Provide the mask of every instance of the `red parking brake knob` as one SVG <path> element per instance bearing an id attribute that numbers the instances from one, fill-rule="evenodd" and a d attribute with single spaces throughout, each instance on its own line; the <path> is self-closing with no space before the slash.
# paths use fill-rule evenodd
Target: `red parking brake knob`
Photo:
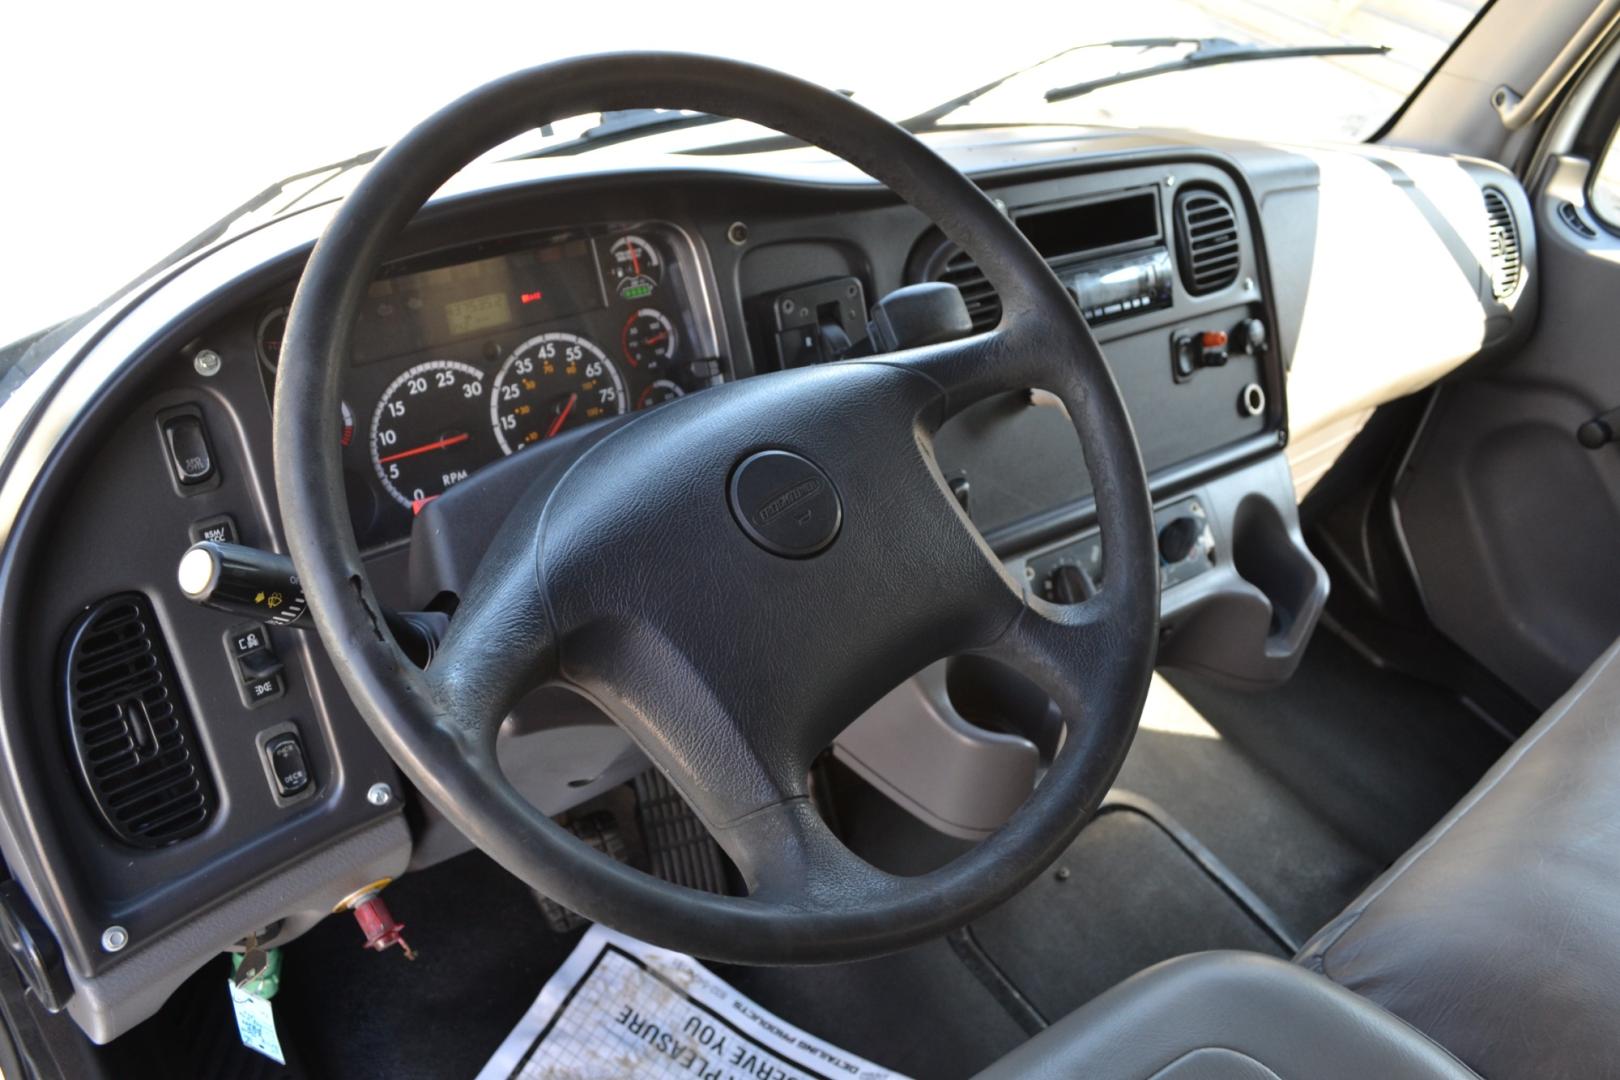
<path id="1" fill-rule="evenodd" d="M 409 959 L 414 960 L 416 955 L 402 936 L 404 925 L 394 918 L 379 894 L 372 892 L 354 901 L 351 908 L 365 936 L 365 947 L 380 952 L 397 945 Z"/>
<path id="2" fill-rule="evenodd" d="M 1208 330 L 1201 333 L 1201 344 L 1204 349 L 1211 350 L 1224 348 L 1228 345 L 1229 339 L 1228 332 L 1221 330 Z"/>

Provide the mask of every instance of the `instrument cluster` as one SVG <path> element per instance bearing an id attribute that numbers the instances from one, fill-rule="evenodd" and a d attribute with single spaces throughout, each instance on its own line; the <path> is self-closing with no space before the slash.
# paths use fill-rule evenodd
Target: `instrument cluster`
<path id="1" fill-rule="evenodd" d="M 695 249 L 685 234 L 670 224 L 648 222 L 515 238 L 391 265 L 373 284 L 355 327 L 344 398 L 342 436 L 351 510 L 361 546 L 376 546 L 405 536 L 414 515 L 454 484 L 495 460 L 547 441 L 572 428 L 666 402 L 724 380 L 717 333 L 705 299 Z M 257 321 L 257 350 L 268 371 L 276 368 L 287 309 L 278 305 Z"/>

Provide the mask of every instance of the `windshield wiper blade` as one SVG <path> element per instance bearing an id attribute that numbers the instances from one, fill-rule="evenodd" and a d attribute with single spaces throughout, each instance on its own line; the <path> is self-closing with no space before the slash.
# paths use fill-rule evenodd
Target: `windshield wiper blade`
<path id="1" fill-rule="evenodd" d="M 1122 72 L 1049 90 L 1044 95 L 1046 102 L 1052 103 L 1076 98 L 1104 88 L 1173 72 L 1233 63 L 1291 58 L 1388 54 L 1390 47 L 1382 45 L 1272 46 L 1244 44 L 1221 38 L 1198 39 L 1196 50 L 1167 63 Z"/>
<path id="2" fill-rule="evenodd" d="M 517 155 L 513 160 L 573 155 L 607 146 L 657 134 L 729 121 L 733 118 L 706 113 L 674 109 L 647 108 L 602 112 L 599 123 L 567 141 Z"/>
<path id="3" fill-rule="evenodd" d="M 1150 37 L 1086 43 L 1069 47 L 1026 66 L 999 77 L 989 82 L 897 122 L 898 126 L 915 134 L 931 130 L 946 116 L 963 108 L 1008 82 L 1082 50 L 1116 48 L 1122 49 L 1135 48 L 1146 50 L 1171 47 L 1181 44 L 1201 44 L 1202 39 L 1175 37 Z"/>

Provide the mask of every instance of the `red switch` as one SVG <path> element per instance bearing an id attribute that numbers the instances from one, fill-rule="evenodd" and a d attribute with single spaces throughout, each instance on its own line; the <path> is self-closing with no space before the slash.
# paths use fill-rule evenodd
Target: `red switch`
<path id="1" fill-rule="evenodd" d="M 403 938 L 404 925 L 395 919 L 380 895 L 380 889 L 389 882 L 384 879 L 354 893 L 339 904 L 337 910 L 349 909 L 353 913 L 365 937 L 364 947 L 380 952 L 395 946 L 399 947 L 408 959 L 414 960 L 416 955 Z"/>
<path id="2" fill-rule="evenodd" d="M 1203 332 L 1201 336 L 1201 346 L 1207 350 L 1224 349 L 1228 344 L 1229 338 L 1228 332 L 1221 330 L 1209 330 Z"/>

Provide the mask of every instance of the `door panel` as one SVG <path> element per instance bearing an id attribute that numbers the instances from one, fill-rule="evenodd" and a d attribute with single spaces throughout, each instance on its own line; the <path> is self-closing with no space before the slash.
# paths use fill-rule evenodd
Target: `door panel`
<path id="1" fill-rule="evenodd" d="M 1395 489 L 1398 520 L 1428 611 L 1439 629 L 1538 707 L 1549 705 L 1620 633 L 1620 443 L 1587 450 L 1575 438 L 1579 425 L 1620 404 L 1620 238 L 1598 225 L 1584 202 L 1588 165 L 1583 159 L 1554 158 L 1533 190 L 1536 260 L 1525 272 L 1539 275 L 1539 321 L 1527 343 L 1509 356 L 1477 362 L 1439 389 Z"/>

